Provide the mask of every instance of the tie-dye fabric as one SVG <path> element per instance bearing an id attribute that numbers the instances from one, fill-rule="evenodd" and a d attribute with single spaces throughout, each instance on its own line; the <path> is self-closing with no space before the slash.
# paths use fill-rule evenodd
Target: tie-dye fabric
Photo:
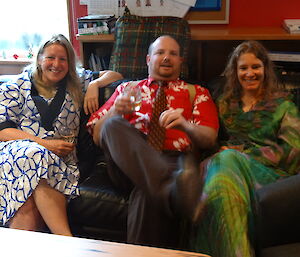
<path id="1" fill-rule="evenodd" d="M 71 197 L 78 195 L 78 190 L 77 185 L 79 177 L 79 171 L 76 162 L 77 162 L 75 149 L 71 154 L 64 158 L 59 157 L 44 147 L 30 140 L 15 140 L 11 141 L 0 141 L 0 223 L 5 224 L 25 202 L 29 198 L 41 179 L 46 179 L 49 185 L 66 195 Z M 55 119 L 53 123 L 54 131 L 48 131 L 41 126 L 41 116 L 31 96 L 31 90 L 32 84 L 30 81 L 28 72 L 23 72 L 16 81 L 9 82 L 0 86 L 0 126 L 5 127 L 3 124 L 11 124 L 17 128 L 31 134 L 44 139 L 58 138 L 58 128 L 63 125 L 76 128 L 78 135 L 80 113 L 79 108 L 75 106 L 69 93 L 67 92 L 61 107 L 59 115 Z M 83 71 L 84 81 L 87 85 L 91 80 L 93 75 L 88 71 Z M 46 101 L 51 101 L 51 98 Z"/>
<path id="2" fill-rule="evenodd" d="M 206 174 L 202 198 L 205 203 L 205 208 L 199 225 L 195 226 L 190 244 L 193 250 L 207 253 L 214 257 L 231 257 L 238 256 L 242 257 L 255 256 L 254 246 L 256 201 L 255 190 L 278 179 L 299 173 L 300 169 L 300 117 L 297 107 L 285 97 L 276 97 L 268 101 L 260 101 L 250 112 L 243 112 L 241 103 L 232 101 L 227 110 L 223 104 L 219 104 L 220 117 L 229 135 L 229 139 L 226 144 L 230 146 L 235 145 L 241 149 L 242 153 L 236 150 L 225 150 L 218 153 L 206 161 L 205 169 Z"/>

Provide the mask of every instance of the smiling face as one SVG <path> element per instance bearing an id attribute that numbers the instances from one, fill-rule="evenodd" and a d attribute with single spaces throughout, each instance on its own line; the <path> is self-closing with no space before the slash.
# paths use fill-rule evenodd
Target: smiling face
<path id="1" fill-rule="evenodd" d="M 239 58 L 237 62 L 237 74 L 240 85 L 241 85 L 244 92 L 248 92 L 255 93 L 262 89 L 262 87 L 264 80 L 264 67 L 263 62 L 259 59 L 252 53 L 243 53 Z"/>
<path id="2" fill-rule="evenodd" d="M 63 46 L 57 43 L 55 43 L 48 46 L 44 49 L 44 51 L 39 58 L 39 66 L 41 67 L 42 75 L 42 79 L 45 84 L 50 85 L 54 85 L 60 81 L 65 77 L 68 72 L 68 58 L 66 50 Z"/>
<path id="3" fill-rule="evenodd" d="M 150 48 L 150 52 L 147 56 L 146 62 L 147 61 L 149 76 L 157 80 L 174 80 L 178 78 L 180 74 L 181 65 L 182 63 L 182 59 L 180 55 L 180 48 L 177 42 L 173 38 L 166 36 L 162 36 L 155 41 Z"/>

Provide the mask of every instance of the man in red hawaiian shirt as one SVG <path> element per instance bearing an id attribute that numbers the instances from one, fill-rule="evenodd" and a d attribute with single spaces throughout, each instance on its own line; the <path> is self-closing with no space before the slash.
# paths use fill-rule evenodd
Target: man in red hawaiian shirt
<path id="1" fill-rule="evenodd" d="M 178 159 L 190 152 L 192 148 L 203 149 L 211 148 L 215 143 L 219 126 L 216 108 L 207 89 L 200 86 L 195 86 L 195 96 L 192 102 L 189 96 L 188 84 L 179 79 L 182 61 L 179 44 L 170 36 L 161 36 L 151 44 L 146 58 L 149 74 L 148 78 L 134 83 L 136 87 L 140 88 L 142 99 L 141 108 L 135 112 L 132 99 L 124 93 L 127 87 L 131 87 L 133 82 L 125 82 L 119 86 L 111 97 L 99 110 L 92 114 L 88 123 L 88 129 L 92 132 L 95 143 L 101 146 L 107 155 L 110 176 L 115 184 L 124 188 L 124 185 L 131 190 L 128 213 L 128 242 L 166 247 L 175 246 L 178 238 L 178 221 L 174 212 L 173 197 L 176 193 L 177 177 L 181 177 L 188 183 L 194 183 L 198 178 L 196 165 L 190 170 L 186 171 L 184 166 L 182 176 L 176 176 L 181 172 L 174 172 L 180 170 Z M 162 152 L 157 151 L 147 143 L 147 136 L 149 132 L 149 126 L 152 116 L 153 105 L 160 80 L 168 83 L 164 89 L 167 105 L 165 112 L 160 113 L 159 124 L 166 129 Z M 189 191 L 199 186 L 195 185 L 188 185 L 181 195 L 182 208 L 186 208 L 184 202 L 189 202 L 192 213 L 195 204 L 189 196 Z"/>

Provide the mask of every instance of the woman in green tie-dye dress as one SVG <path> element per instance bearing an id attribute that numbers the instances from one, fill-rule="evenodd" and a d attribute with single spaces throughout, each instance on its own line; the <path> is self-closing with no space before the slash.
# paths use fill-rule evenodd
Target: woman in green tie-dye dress
<path id="1" fill-rule="evenodd" d="M 299 111 L 287 94 L 278 90 L 272 64 L 268 57 L 267 52 L 261 44 L 255 41 L 248 41 L 239 45 L 232 54 L 225 72 L 227 80 L 224 90 L 224 94 L 219 98 L 218 103 L 220 119 L 223 124 L 228 135 L 228 140 L 222 144 L 220 151 L 206 161 L 205 170 L 205 176 L 201 206 L 204 206 L 197 226 L 190 242 L 194 250 L 209 253 L 212 257 L 256 256 L 253 247 L 256 200 L 254 191 L 265 185 L 295 174 L 300 172 L 300 118 Z"/>

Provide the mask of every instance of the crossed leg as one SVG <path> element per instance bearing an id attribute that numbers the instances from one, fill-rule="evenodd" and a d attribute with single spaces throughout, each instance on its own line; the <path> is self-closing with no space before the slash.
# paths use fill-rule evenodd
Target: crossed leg
<path id="1" fill-rule="evenodd" d="M 64 195 L 58 191 L 47 184 L 46 180 L 42 179 L 37 187 L 33 193 L 28 199 L 25 203 L 17 212 L 13 218 L 11 219 L 9 227 L 12 228 L 27 230 L 40 230 L 45 222 L 48 227 L 52 233 L 61 235 L 72 236 L 72 234 L 68 222 L 66 208 L 66 200 Z"/>

